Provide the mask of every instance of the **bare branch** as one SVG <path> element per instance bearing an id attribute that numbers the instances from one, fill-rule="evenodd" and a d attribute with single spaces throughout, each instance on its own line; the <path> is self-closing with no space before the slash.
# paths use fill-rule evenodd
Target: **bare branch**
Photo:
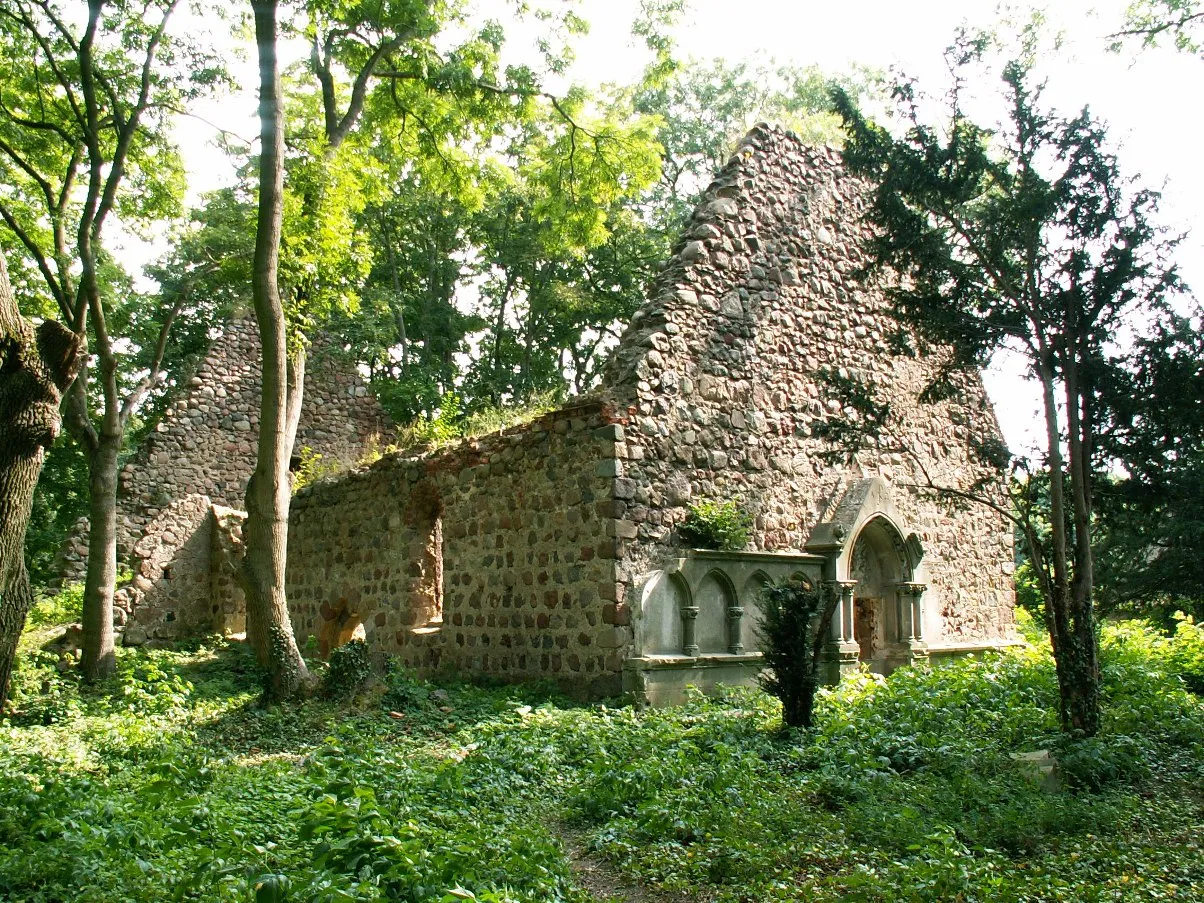
<path id="1" fill-rule="evenodd" d="M 155 349 L 149 367 L 148 373 L 129 391 L 121 409 L 120 418 L 123 429 L 134 411 L 147 395 L 162 379 L 160 371 L 170 332 L 175 320 L 189 299 L 198 274 L 193 274 L 182 288 L 175 303 L 160 326 Z"/>

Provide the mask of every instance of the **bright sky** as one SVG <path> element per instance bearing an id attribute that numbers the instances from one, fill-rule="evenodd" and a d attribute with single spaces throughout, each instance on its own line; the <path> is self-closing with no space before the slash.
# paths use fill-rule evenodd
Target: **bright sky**
<path id="1" fill-rule="evenodd" d="M 1049 61 L 1046 100 L 1062 113 L 1072 114 L 1085 105 L 1108 123 L 1126 173 L 1140 175 L 1145 186 L 1162 188 L 1164 223 L 1192 233 L 1180 248 L 1180 262 L 1188 282 L 1204 285 L 1204 228 L 1196 228 L 1204 210 L 1204 180 L 1198 160 L 1203 127 L 1191 110 L 1204 79 L 1204 60 L 1165 49 L 1109 53 L 1107 35 L 1120 27 L 1128 0 L 1062 0 L 1045 12 L 1051 25 L 1065 33 L 1064 52 Z M 802 66 L 815 64 L 835 74 L 857 63 L 883 69 L 896 66 L 936 94 L 947 85 L 942 53 L 959 25 L 990 26 L 1000 18 L 994 0 L 845 0 L 841 3 L 806 0 L 693 0 L 692 9 L 675 33 L 681 55 L 730 60 L 765 58 Z M 590 35 L 579 42 L 572 79 L 592 85 L 634 80 L 648 57 L 644 48 L 630 37 L 630 25 L 638 10 L 638 0 L 580 0 L 579 9 L 592 26 Z M 1037 398 L 1016 378 L 1017 364 L 1003 360 L 988 375 L 988 386 L 1010 445 L 1018 451 L 1031 445 Z M 207 128 L 198 123 L 187 127 L 184 138 L 195 189 L 203 190 L 228 180 L 214 167 L 218 152 L 206 147 Z M 244 93 L 198 111 L 202 116 L 248 137 L 255 132 L 253 97 Z M 503 17 L 509 5 L 498 0 L 477 0 L 483 15 Z M 530 38 L 512 29 L 518 54 Z M 250 65 L 242 70 L 249 84 L 255 75 Z"/>

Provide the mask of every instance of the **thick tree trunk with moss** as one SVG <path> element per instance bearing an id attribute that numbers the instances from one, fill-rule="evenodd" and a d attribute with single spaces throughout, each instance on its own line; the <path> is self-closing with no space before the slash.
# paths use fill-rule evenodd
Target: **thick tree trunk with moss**
<path id="1" fill-rule="evenodd" d="M 47 448 L 58 434 L 61 425 L 59 405 L 64 389 L 73 381 L 84 343 L 80 337 L 55 321 L 46 321 L 36 329 L 21 316 L 11 290 L 3 258 L 0 258 L 0 708 L 5 703 L 17 644 L 33 599 L 24 558 L 24 543 L 34 492 Z"/>
<path id="2" fill-rule="evenodd" d="M 248 639 L 268 674 L 267 698 L 278 701 L 295 694 L 309 679 L 292 632 L 285 593 L 288 521 L 290 500 L 289 464 L 299 416 L 304 374 L 304 354 L 297 348 L 290 357 L 288 333 L 277 280 L 283 199 L 283 107 L 277 57 L 276 0 L 252 0 L 260 71 L 261 153 L 259 175 L 260 189 L 252 288 L 254 309 L 262 343 L 262 391 L 256 467 L 246 492 L 245 556 L 237 576 L 246 595 Z"/>

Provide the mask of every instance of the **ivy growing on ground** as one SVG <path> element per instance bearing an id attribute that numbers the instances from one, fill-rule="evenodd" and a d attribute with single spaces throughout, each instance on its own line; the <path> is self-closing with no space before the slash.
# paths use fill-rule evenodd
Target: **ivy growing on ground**
<path id="1" fill-rule="evenodd" d="M 575 706 L 544 687 L 485 688 L 458 681 L 429 682 L 397 669 L 353 697 L 261 709 L 255 661 L 242 646 L 215 639 L 188 650 L 121 650 L 119 674 L 98 688 L 82 687 L 31 641 L 15 675 L 14 716 L 0 726 L 0 898 L 29 901 L 73 899 L 228 901 L 591 901 L 573 857 L 591 856 L 591 888 L 611 881 L 616 895 L 644 884 L 650 898 L 684 895 L 726 903 L 754 900 L 1190 900 L 1204 881 L 1199 827 L 1204 818 L 1204 705 L 1190 689 L 1201 628 L 1184 620 L 1173 637 L 1130 623 L 1105 632 L 1102 676 L 1108 699 L 1105 729 L 1091 741 L 1061 740 L 1053 665 L 1041 646 L 879 677 L 866 672 L 818 693 L 812 730 L 783 732 L 778 702 L 757 690 L 729 691 L 712 700 L 695 694 L 681 708 L 642 711 L 626 706 Z M 1050 748 L 1062 763 L 1065 790 L 1045 793 L 1014 766 L 1014 753 Z"/>

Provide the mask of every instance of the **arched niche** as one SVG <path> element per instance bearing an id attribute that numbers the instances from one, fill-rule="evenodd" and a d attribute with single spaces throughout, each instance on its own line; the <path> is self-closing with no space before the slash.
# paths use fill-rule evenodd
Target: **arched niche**
<path id="1" fill-rule="evenodd" d="M 874 516 L 865 521 L 848 547 L 847 580 L 855 584 L 853 589 L 852 638 L 858 648 L 858 658 L 873 670 L 882 673 L 888 672 L 899 657 L 899 645 L 909 638 L 903 635 L 900 621 L 898 587 L 912 579 L 915 567 L 901 532 L 891 519 L 885 516 Z"/>
<path id="2" fill-rule="evenodd" d="M 330 618 L 325 619 L 319 632 L 319 653 L 325 660 L 333 650 L 355 639 L 364 640 L 367 636 L 362 616 L 349 610 L 345 601 L 339 604 Z"/>
<path id="3" fill-rule="evenodd" d="M 643 600 L 641 625 L 642 653 L 646 655 L 681 655 L 683 651 L 683 610 L 690 608 L 690 591 L 679 574 L 662 574 L 648 586 Z"/>
<path id="4" fill-rule="evenodd" d="M 737 607 L 735 591 L 726 575 L 717 570 L 711 570 L 699 582 L 695 597 L 698 610 L 695 632 L 695 639 L 699 654 L 721 654 L 729 652 L 732 645 L 731 610 Z"/>
<path id="5" fill-rule="evenodd" d="M 444 543 L 443 520 L 444 507 L 438 487 L 430 480 L 418 484 L 412 492 L 405 513 L 405 520 L 411 531 L 410 553 L 412 564 L 412 581 L 409 592 L 407 622 L 419 626 L 440 624 L 444 619 Z"/>
<path id="6" fill-rule="evenodd" d="M 761 651 L 761 640 L 759 632 L 763 621 L 762 594 L 771 581 L 764 571 L 757 571 L 747 581 L 740 596 L 743 612 L 738 628 L 739 639 L 745 653 Z"/>

